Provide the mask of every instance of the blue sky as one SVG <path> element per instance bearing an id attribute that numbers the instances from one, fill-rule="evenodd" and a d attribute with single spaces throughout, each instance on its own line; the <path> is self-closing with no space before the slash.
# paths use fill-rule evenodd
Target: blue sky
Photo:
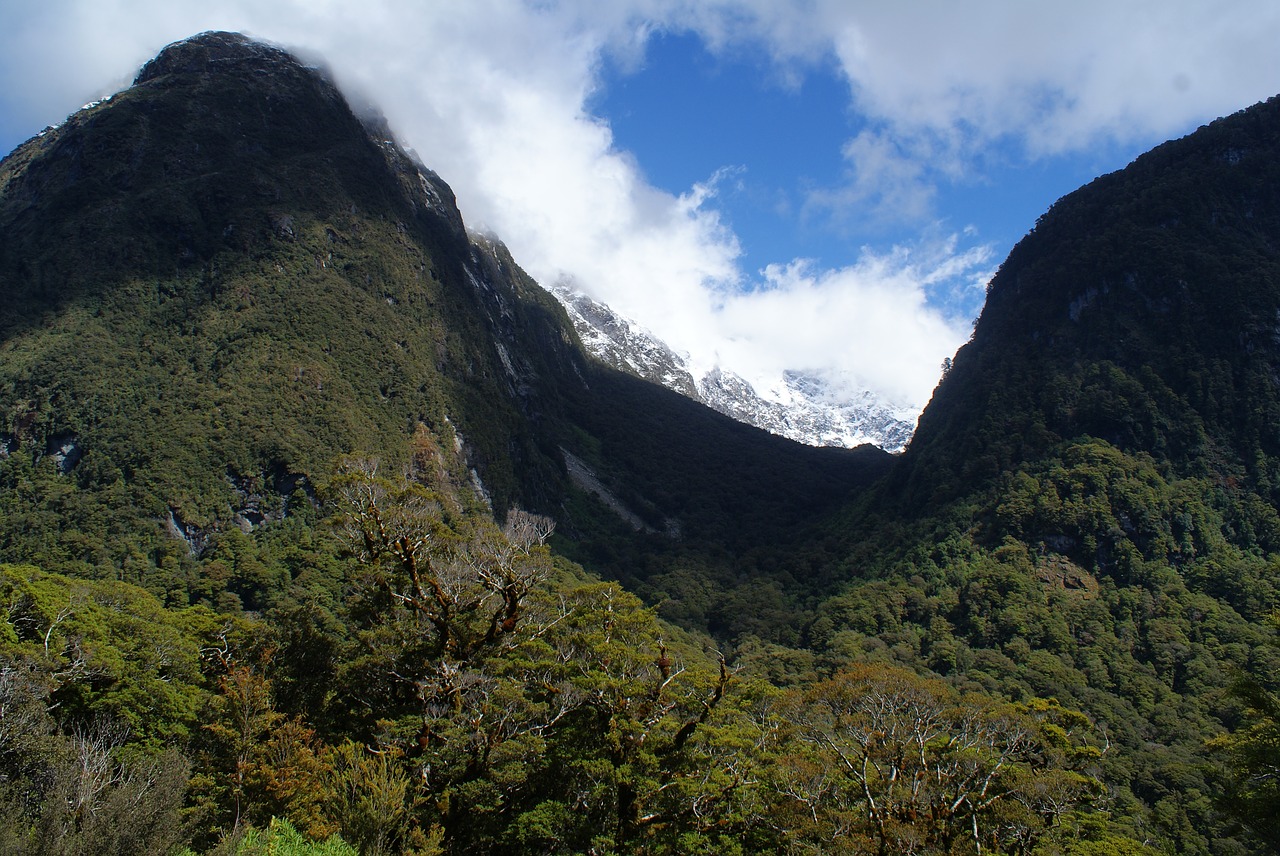
<path id="1" fill-rule="evenodd" d="M 1062 5 L 1002 0 L 877 2 L 853 0 L 444 0 L 440 2 L 311 0 L 51 0 L 5 3 L 0 38 L 0 149 L 6 150 L 90 100 L 126 85 L 140 64 L 170 42 L 209 28 L 238 30 L 323 57 L 348 95 L 378 104 L 401 140 L 453 186 L 468 224 L 497 234 L 535 278 L 584 290 L 653 330 L 705 370 L 717 365 L 743 374 L 765 395 L 787 368 L 825 376 L 851 398 L 868 389 L 911 416 L 927 402 L 942 361 L 966 340 L 990 273 L 1053 200 L 1164 140 L 1280 92 L 1280 4 L 1270 0 L 1087 0 Z"/>
<path id="2" fill-rule="evenodd" d="M 723 55 L 714 55 L 696 32 L 656 33 L 646 44 L 643 63 L 638 67 L 603 61 L 598 90 L 586 103 L 592 113 L 608 121 L 615 146 L 633 155 L 647 182 L 676 195 L 698 182 L 716 181 L 715 206 L 741 243 L 739 263 L 749 275 L 779 261 L 804 256 L 820 267 L 843 267 L 856 263 L 863 247 L 914 241 L 920 232 L 959 230 L 1003 256 L 1053 201 L 1103 173 L 1120 168 L 1162 138 L 1156 134 L 1125 145 L 1103 139 L 1084 150 L 1031 161 L 1006 143 L 992 146 L 967 174 L 939 183 L 923 216 L 880 218 L 830 210 L 810 200 L 808 194 L 838 185 L 848 168 L 841 153 L 844 143 L 869 124 L 853 107 L 850 85 L 832 59 L 816 62 L 793 80 L 778 74 L 765 51 L 754 45 Z M 933 301 L 955 315 L 975 315 L 981 308 L 981 295 L 972 290 L 956 300 L 939 293 Z"/>
<path id="3" fill-rule="evenodd" d="M 608 120 L 616 147 L 634 154 L 647 180 L 674 195 L 723 171 L 717 205 L 742 243 L 741 263 L 747 268 L 802 255 L 849 262 L 849 253 L 827 227 L 804 214 L 803 190 L 836 184 L 842 169 L 841 146 L 857 125 L 857 115 L 848 108 L 849 88 L 831 63 L 820 65 L 798 81 L 785 81 L 767 71 L 769 59 L 756 50 L 726 57 L 713 56 L 695 33 L 656 34 L 647 44 L 643 66 L 633 70 L 605 61 L 598 92 L 587 102 L 590 111 Z"/>

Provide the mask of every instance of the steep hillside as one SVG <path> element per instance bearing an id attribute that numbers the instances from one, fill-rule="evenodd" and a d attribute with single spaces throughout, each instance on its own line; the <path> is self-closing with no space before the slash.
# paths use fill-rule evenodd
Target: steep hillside
<path id="1" fill-rule="evenodd" d="M 337 451 L 381 447 L 420 421 L 443 431 L 450 417 L 469 426 L 487 419 L 520 425 L 503 366 L 490 336 L 484 294 L 470 284 L 479 269 L 447 186 L 395 150 L 372 139 L 330 83 L 280 51 L 229 37 L 214 36 L 173 47 L 143 69 L 134 86 L 20 148 L 3 163 L 0 261 L 4 326 L 7 437 L 39 454 L 64 441 L 75 443 L 83 472 L 121 473 L 198 526 L 226 513 L 234 484 L 314 472 Z M 503 500 L 515 485 L 508 445 L 477 430 L 469 440 L 492 460 L 491 479 Z"/>
<path id="2" fill-rule="evenodd" d="M 873 501 L 849 512 L 849 525 L 862 542 L 843 562 L 850 584 L 822 605 L 806 639 L 819 656 L 907 662 L 926 666 L 961 685 L 1058 698 L 1104 723 L 1116 748 L 1102 763 L 1124 784 L 1117 803 L 1174 853 L 1236 853 L 1262 847 L 1222 812 L 1225 781 L 1207 739 L 1256 720 L 1259 702 L 1241 703 L 1230 687 L 1243 677 L 1273 691 L 1280 686 L 1272 620 L 1280 601 L 1280 195 L 1280 99 L 1269 100 L 1164 145 L 1057 202 L 1015 248 L 990 284 L 986 309 L 919 422 L 916 435 Z"/>
<path id="3" fill-rule="evenodd" d="M 903 470 L 912 473 L 916 501 L 950 497 L 1082 434 L 1101 438 L 1124 450 L 1148 452 L 1183 474 L 1212 473 L 1257 485 L 1269 499 L 1278 474 L 1280 407 L 1276 369 L 1280 356 L 1280 99 L 1273 99 L 1152 150 L 1124 170 L 1099 179 L 1056 203 L 1012 252 L 990 284 L 987 302 L 970 343 L 962 348 L 923 417 Z"/>
<path id="4" fill-rule="evenodd" d="M 357 118 L 326 76 L 281 50 L 228 34 L 209 34 L 171 46 L 143 68 L 133 86 L 24 144 L 0 164 L 0 464 L 4 472 L 0 547 L 6 559 L 38 561 L 53 569 L 100 575 L 108 567 L 141 582 L 200 553 L 217 532 L 279 519 L 299 502 L 310 503 L 340 455 L 361 452 L 407 461 L 412 437 L 426 437 L 452 483 L 477 488 L 500 516 L 516 505 L 553 514 L 584 560 L 613 575 L 656 574 L 623 567 L 652 530 L 663 530 L 667 553 L 722 551 L 710 564 L 736 577 L 724 551 L 768 543 L 843 500 L 886 463 L 879 453 L 818 452 L 741 427 L 674 394 L 616 374 L 585 356 L 559 304 L 528 278 L 498 242 L 468 236 L 447 184 L 400 149 L 377 120 Z M 605 491 L 584 491 L 571 476 L 567 450 Z M 624 506 L 648 522 L 637 532 L 609 509 Z M 176 586 L 171 570 L 148 584 L 160 591 Z"/>

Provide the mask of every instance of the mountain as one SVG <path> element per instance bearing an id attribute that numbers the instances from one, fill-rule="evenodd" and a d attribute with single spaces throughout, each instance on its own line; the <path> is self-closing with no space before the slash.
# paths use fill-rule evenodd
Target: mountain
<path id="1" fill-rule="evenodd" d="M 564 287 L 552 287 L 551 292 L 562 302 L 586 348 L 599 359 L 616 368 L 663 385 L 739 421 L 811 446 L 834 446 L 851 448 L 868 443 L 890 452 L 900 452 L 912 436 L 914 414 L 886 406 L 871 391 L 864 391 L 858 400 L 851 402 L 832 392 L 822 378 L 791 371 L 785 372 L 779 384 L 764 397 L 743 377 L 718 367 L 695 377 L 686 355 L 679 354 L 644 328 L 584 294 Z"/>
<path id="2" fill-rule="evenodd" d="M 32 139 L 0 162 L 0 686 L 0 850 L 16 852 L 226 852 L 234 835 L 341 837 L 366 852 L 950 852 L 1235 854 L 1268 851 L 1272 793 L 1251 771 L 1273 762 L 1280 652 L 1269 621 L 1280 603 L 1280 327 L 1280 102 L 1270 101 L 1205 127 L 1058 201 L 1000 267 L 972 340 L 956 356 L 904 453 L 809 447 L 754 428 L 589 355 L 563 304 L 527 276 L 497 238 L 468 233 L 445 181 L 401 150 L 378 117 L 356 116 L 323 71 L 240 35 L 210 32 L 165 48 L 127 89 Z M 624 359 L 703 388 L 669 351 L 590 306 Z M 822 399 L 808 378 L 793 377 L 796 394 Z"/>
<path id="3" fill-rule="evenodd" d="M 400 461 L 427 442 L 453 485 L 474 485 L 500 518 L 514 506 L 555 515 L 577 556 L 601 572 L 639 582 L 653 574 L 621 558 L 652 532 L 678 532 L 660 550 L 705 552 L 709 542 L 733 552 L 798 535 L 883 470 L 888 458 L 874 451 L 812 450 L 733 422 L 677 394 L 619 374 L 587 356 L 558 302 L 522 272 L 499 241 L 468 234 L 447 184 L 390 140 L 379 117 L 356 117 L 327 76 L 280 49 L 228 34 L 206 34 L 169 47 L 141 70 L 134 85 L 22 145 L 0 164 L 0 437 L 4 466 L 44 481 L 0 527 L 4 557 L 92 575 L 111 565 L 128 579 L 177 586 L 173 562 L 187 563 L 228 527 L 250 529 L 312 502 L 341 456 L 362 453 Z M 739 573 L 724 553 L 710 562 L 727 581 Z"/>
<path id="4" fill-rule="evenodd" d="M 856 549 L 846 563 L 862 576 L 820 606 L 808 640 L 817 652 L 854 648 L 915 660 L 963 685 L 1055 698 L 1104 724 L 1116 750 L 1100 760 L 1124 783 L 1118 796 L 1152 808 L 1145 821 L 1172 853 L 1273 852 L 1277 839 L 1253 840 L 1224 809 L 1268 812 L 1256 765 L 1248 775 L 1225 772 L 1214 747 L 1234 745 L 1274 764 L 1277 756 L 1246 735 L 1263 735 L 1279 682 L 1273 621 L 1280 598 L 1280 431 L 1280 99 L 1272 98 L 1159 147 L 1056 202 L 1012 252 L 994 277 L 974 332 L 937 388 L 905 453 L 869 503 L 849 510 L 848 519 L 874 547 Z M 1242 702 L 1238 683 L 1260 690 Z"/>
<path id="5" fill-rule="evenodd" d="M 705 631 L 797 638 L 806 605 L 833 584 L 817 527 L 885 474 L 892 457 L 876 449 L 816 449 L 773 436 L 589 358 L 559 303 L 523 273 L 499 241 L 468 233 L 446 183 L 399 148 L 377 117 L 356 116 L 326 74 L 277 48 L 231 33 L 207 33 L 166 47 L 127 88 L 25 143 L 0 162 L 0 609 L 0 851 L 47 853 L 225 851 L 298 828 L 311 840 L 339 834 L 365 852 L 725 852 L 766 831 L 752 814 L 736 812 L 738 741 L 764 736 L 749 713 L 768 692 L 733 673 Z M 649 598 L 647 605 L 607 579 L 622 580 Z M 103 773 L 85 789 L 82 768 Z"/>
<path id="6" fill-rule="evenodd" d="M 1257 488 L 1272 502 L 1278 452 L 1275 366 L 1280 355 L 1277 233 L 1280 229 L 1276 148 L 1280 133 L 1280 103 L 1273 99 L 1149 151 L 1124 170 L 1103 177 L 1057 202 L 1011 253 L 992 280 L 982 317 L 923 416 L 904 469 L 918 485 L 917 498 L 955 496 L 966 485 L 984 483 L 1021 463 L 1044 456 L 1062 442 L 1083 435 L 1101 438 L 1124 451 L 1149 454 L 1183 475 L 1210 473 Z"/>
<path id="7" fill-rule="evenodd" d="M 297 485 L 314 485 L 325 461 L 352 449 L 380 450 L 421 421 L 447 433 L 451 423 L 467 435 L 460 467 L 483 470 L 496 503 L 508 503 L 519 469 L 548 466 L 526 428 L 497 342 L 480 346 L 498 316 L 482 287 L 484 258 L 469 242 L 447 185 L 391 145 L 372 137 L 328 80 L 282 51 L 230 36 L 211 36 L 175 45 L 144 67 L 132 87 L 20 147 L 0 167 L 2 242 L 0 249 L 0 333 L 6 345 L 3 433 L 33 461 L 65 442 L 77 449 L 73 478 L 90 496 L 117 485 L 152 519 L 173 519 L 198 540 L 256 502 L 279 506 Z M 484 419 L 510 426 L 500 441 L 474 426 Z"/>
<path id="8" fill-rule="evenodd" d="M 699 398 L 698 385 L 687 365 L 687 360 L 643 327 L 584 294 L 561 286 L 553 286 L 550 291 L 564 306 L 584 346 L 600 360 L 617 369 L 654 382 L 695 400 Z"/>

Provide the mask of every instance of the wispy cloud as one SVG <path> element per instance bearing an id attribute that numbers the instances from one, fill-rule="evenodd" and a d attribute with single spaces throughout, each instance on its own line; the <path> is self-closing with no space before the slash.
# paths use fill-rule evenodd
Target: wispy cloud
<path id="1" fill-rule="evenodd" d="M 846 181 L 837 186 L 816 188 L 807 195 L 806 208 L 810 214 L 819 213 L 833 220 L 839 228 L 872 233 L 928 221 L 932 214 L 937 168 L 921 152 L 903 150 L 902 141 L 879 131 L 864 130 L 848 141 L 841 152 L 847 164 Z"/>

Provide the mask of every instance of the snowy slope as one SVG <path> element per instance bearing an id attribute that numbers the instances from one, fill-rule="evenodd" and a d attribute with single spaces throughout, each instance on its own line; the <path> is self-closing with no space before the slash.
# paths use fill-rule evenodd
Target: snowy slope
<path id="1" fill-rule="evenodd" d="M 852 400 L 835 395 L 821 378 L 790 370 L 763 391 L 732 371 L 717 367 L 696 377 L 685 355 L 676 352 L 641 326 L 579 292 L 553 286 L 552 293 L 563 303 L 582 341 L 595 356 L 611 366 L 675 390 L 737 420 L 809 445 L 851 447 L 869 443 L 891 452 L 901 451 L 910 439 L 918 413 L 889 407 L 867 390 Z"/>

